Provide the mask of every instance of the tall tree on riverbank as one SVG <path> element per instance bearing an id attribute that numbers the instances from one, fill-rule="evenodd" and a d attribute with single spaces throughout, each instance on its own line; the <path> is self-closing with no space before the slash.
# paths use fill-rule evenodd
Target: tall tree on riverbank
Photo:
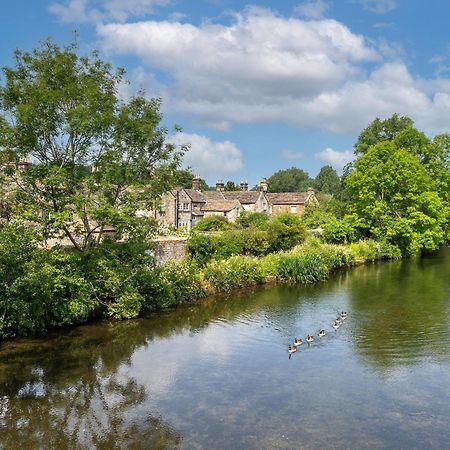
<path id="1" fill-rule="evenodd" d="M 354 162 L 354 170 L 345 177 L 345 184 L 350 200 L 350 208 L 355 214 L 354 224 L 365 234 L 380 239 L 385 239 L 400 247 L 404 255 L 412 255 L 421 250 L 433 250 L 443 243 L 448 229 L 450 214 L 448 205 L 450 181 L 449 160 L 449 136 L 441 135 L 432 140 L 423 133 L 413 127 L 410 119 L 402 118 L 404 123 L 411 124 L 399 132 L 398 128 L 389 138 L 383 138 L 363 151 L 358 151 L 358 143 L 355 152 L 363 154 Z"/>
<path id="2" fill-rule="evenodd" d="M 142 93 L 126 101 L 121 99 L 118 92 L 120 84 L 124 82 L 124 70 L 114 70 L 109 63 L 102 61 L 95 52 L 88 56 L 78 57 L 76 43 L 63 48 L 48 40 L 30 52 L 15 51 L 14 66 L 4 68 L 5 83 L 0 88 L 0 107 L 4 114 L 1 120 L 1 135 L 0 150 L 10 158 L 7 173 L 17 189 L 17 208 L 25 218 L 39 224 L 49 237 L 62 232 L 79 251 L 86 251 L 100 242 L 107 227 L 112 225 L 118 238 L 125 236 L 130 239 L 151 229 L 152 220 L 135 214 L 140 209 L 149 209 L 161 193 L 171 188 L 182 151 L 165 142 L 168 130 L 161 126 L 160 100 L 146 98 Z M 20 158 L 30 158 L 33 163 L 27 170 L 18 170 Z"/>
<path id="3" fill-rule="evenodd" d="M 292 168 L 277 171 L 267 179 L 269 192 L 297 192 L 306 191 L 311 186 L 313 182 L 308 173 L 296 167 L 290 167 Z"/>

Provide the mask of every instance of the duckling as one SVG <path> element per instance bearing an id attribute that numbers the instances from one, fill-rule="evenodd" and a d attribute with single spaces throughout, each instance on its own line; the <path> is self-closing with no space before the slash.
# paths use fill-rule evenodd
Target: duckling
<path id="1" fill-rule="evenodd" d="M 314 337 L 312 335 L 308 335 L 306 339 L 307 342 L 310 343 L 314 341 Z"/>
<path id="2" fill-rule="evenodd" d="M 320 338 L 321 337 L 324 337 L 326 333 L 324 329 L 321 329 L 318 334 Z"/>
<path id="3" fill-rule="evenodd" d="M 335 321 L 335 323 L 340 325 L 342 322 L 342 320 L 338 317 Z"/>
<path id="4" fill-rule="evenodd" d="M 340 326 L 340 324 L 336 322 L 332 325 L 335 330 L 337 330 Z"/>
<path id="5" fill-rule="evenodd" d="M 346 319 L 348 315 L 346 311 L 342 311 L 340 315 L 341 319 L 344 320 Z"/>
<path id="6" fill-rule="evenodd" d="M 295 338 L 294 342 L 294 346 L 296 347 L 301 345 L 303 344 L 303 340 L 301 339 Z"/>
<path id="7" fill-rule="evenodd" d="M 289 346 L 288 349 L 288 353 L 291 354 L 297 352 L 297 347 L 293 345 L 294 346 Z"/>

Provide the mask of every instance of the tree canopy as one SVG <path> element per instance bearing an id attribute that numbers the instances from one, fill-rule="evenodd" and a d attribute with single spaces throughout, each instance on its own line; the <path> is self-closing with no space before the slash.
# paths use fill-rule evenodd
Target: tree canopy
<path id="1" fill-rule="evenodd" d="M 3 160 L 9 161 L 3 166 L 16 191 L 16 211 L 20 210 L 23 217 L 39 225 L 48 238 L 63 233 L 78 250 L 85 251 L 100 242 L 108 226 L 114 227 L 116 239 L 126 236 L 128 240 L 151 230 L 153 224 L 151 218 L 135 213 L 140 210 L 149 210 L 161 194 L 172 187 L 183 150 L 165 142 L 168 130 L 161 125 L 160 99 L 147 99 L 142 92 L 127 101 L 121 99 L 118 93 L 119 85 L 124 82 L 124 72 L 101 60 L 96 52 L 80 58 L 75 42 L 63 48 L 48 40 L 30 52 L 15 51 L 13 67 L 4 67 L 5 84 L 0 87 L 0 104 L 3 115 L 0 119 L 0 148 Z M 34 163 L 26 170 L 19 170 L 18 161 L 26 157 Z"/>
<path id="2" fill-rule="evenodd" d="M 339 191 L 340 187 L 340 179 L 335 170 L 329 165 L 325 165 L 327 166 L 322 167 L 318 174 L 315 178 L 313 183 L 313 187 L 318 191 L 324 193 L 331 194 L 335 194 Z"/>
<path id="3" fill-rule="evenodd" d="M 312 186 L 313 182 L 308 173 L 297 167 L 290 167 L 292 168 L 277 171 L 267 179 L 269 192 L 300 192 L 305 191 Z"/>
<path id="4" fill-rule="evenodd" d="M 371 146 L 383 141 L 392 140 L 403 130 L 413 127 L 414 123 L 409 117 L 393 114 L 391 117 L 384 120 L 377 118 L 368 125 L 360 134 L 354 147 L 356 155 L 364 154 Z"/>

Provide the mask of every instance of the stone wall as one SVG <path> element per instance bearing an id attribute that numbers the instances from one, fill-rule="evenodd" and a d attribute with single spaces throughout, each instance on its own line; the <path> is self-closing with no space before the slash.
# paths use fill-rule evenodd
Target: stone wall
<path id="1" fill-rule="evenodd" d="M 161 265 L 167 262 L 172 261 L 178 261 L 184 258 L 187 254 L 187 238 L 181 237 L 166 237 L 162 238 L 159 238 L 152 241 L 155 245 L 155 253 L 156 265 Z"/>

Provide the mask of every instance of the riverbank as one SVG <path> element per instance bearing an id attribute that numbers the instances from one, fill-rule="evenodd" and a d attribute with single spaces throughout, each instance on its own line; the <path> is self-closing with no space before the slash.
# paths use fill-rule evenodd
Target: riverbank
<path id="1" fill-rule="evenodd" d="M 106 245 L 86 256 L 73 251 L 58 249 L 42 249 L 28 238 L 25 230 L 18 229 L 8 235 L 8 240 L 0 240 L 0 248 L 5 275 L 1 283 L 0 302 L 0 339 L 41 334 L 48 330 L 107 318 L 119 320 L 135 318 L 147 312 L 172 307 L 212 295 L 252 286 L 270 283 L 290 283 L 311 284 L 327 279 L 331 272 L 375 260 L 401 258 L 400 251 L 396 247 L 370 240 L 344 245 L 324 244 L 317 238 L 310 238 L 290 250 L 273 253 L 260 257 L 240 255 L 223 258 L 215 258 L 202 264 L 194 258 L 187 258 L 178 262 L 171 262 L 155 268 L 152 259 L 140 245 Z"/>

